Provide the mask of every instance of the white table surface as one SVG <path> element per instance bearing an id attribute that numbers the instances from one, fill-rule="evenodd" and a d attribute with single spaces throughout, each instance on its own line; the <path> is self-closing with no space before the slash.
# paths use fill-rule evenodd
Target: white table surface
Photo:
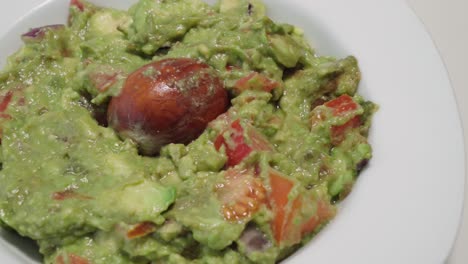
<path id="1" fill-rule="evenodd" d="M 455 93 L 464 128 L 465 148 L 467 150 L 468 142 L 468 30 L 468 17 L 466 13 L 468 12 L 468 0 L 407 0 L 415 12 L 420 18 L 431 35 L 445 63 L 450 76 Z M 453 250 L 446 264 L 464 264 L 468 263 L 468 191 L 465 191 L 465 201 L 463 217 L 456 242 Z M 468 165 L 468 154 L 464 163 Z"/>

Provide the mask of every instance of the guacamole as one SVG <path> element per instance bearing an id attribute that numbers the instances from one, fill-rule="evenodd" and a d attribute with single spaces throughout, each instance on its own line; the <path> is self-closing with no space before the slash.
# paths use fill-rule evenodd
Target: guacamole
<path id="1" fill-rule="evenodd" d="M 139 0 L 127 11 L 103 8 L 82 0 L 71 0 L 68 25 L 54 25 L 33 29 L 22 36 L 25 45 L 9 58 L 6 67 L 0 73 L 1 168 L 0 173 L 0 224 L 36 241 L 46 263 L 62 264 L 137 263 L 277 263 L 311 240 L 336 214 L 336 204 L 348 195 L 360 172 L 371 158 L 371 149 L 367 137 L 375 105 L 356 93 L 360 79 L 357 60 L 352 56 L 341 59 L 317 55 L 297 26 L 276 23 L 267 17 L 265 7 L 260 0 L 221 0 L 212 7 L 200 0 Z M 180 58 L 190 59 L 206 64 L 220 79 L 229 99 L 228 111 L 214 117 L 190 142 L 164 144 L 147 156 L 136 139 L 123 136 L 107 122 L 109 102 L 120 95 L 130 74 L 151 63 Z M 145 68 L 141 73 L 152 78 L 160 72 Z M 196 116 L 197 105 L 184 115 Z"/>

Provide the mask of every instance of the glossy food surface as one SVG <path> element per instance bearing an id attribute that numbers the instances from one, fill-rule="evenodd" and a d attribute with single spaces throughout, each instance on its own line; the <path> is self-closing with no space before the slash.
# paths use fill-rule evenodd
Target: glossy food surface
<path id="1" fill-rule="evenodd" d="M 137 142 L 142 153 L 149 155 L 157 154 L 162 146 L 172 143 L 188 143 L 200 135 L 205 129 L 208 123 L 227 110 L 228 104 L 228 96 L 222 81 L 218 76 L 217 72 L 205 63 L 199 62 L 193 59 L 167 59 L 148 64 L 129 75 L 119 96 L 112 98 L 108 110 L 108 121 L 110 126 L 117 130 L 122 137 L 129 137 Z"/>
<path id="2" fill-rule="evenodd" d="M 82 0 L 75 0 L 69 5 L 68 24 L 35 27 L 22 35 L 23 46 L 13 55 L 0 75 L 0 126 L 2 130 L 0 183 L 0 223 L 37 242 L 44 263 L 58 264 L 72 262 L 136 264 L 154 262 L 173 264 L 195 263 L 275 263 L 286 258 L 313 239 L 337 214 L 337 204 L 349 195 L 359 175 L 372 157 L 372 149 L 367 139 L 373 116 L 378 107 L 356 92 L 362 76 L 355 56 L 339 58 L 317 55 L 304 37 L 301 29 L 293 25 L 273 22 L 266 14 L 266 7 L 261 1 L 223 0 L 212 6 L 198 0 L 153 1 L 139 0 L 128 10 L 104 8 Z"/>

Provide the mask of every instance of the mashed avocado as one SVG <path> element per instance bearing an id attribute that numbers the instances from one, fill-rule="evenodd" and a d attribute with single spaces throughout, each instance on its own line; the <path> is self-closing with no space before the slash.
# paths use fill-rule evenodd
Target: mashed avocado
<path id="1" fill-rule="evenodd" d="M 355 93 L 361 76 L 355 57 L 339 59 L 317 55 L 304 38 L 300 29 L 292 25 L 275 23 L 265 15 L 265 7 L 260 0 L 221 0 L 212 7 L 199 0 L 140 0 L 127 11 L 99 7 L 84 1 L 72 0 L 68 25 L 43 26 L 23 35 L 24 46 L 9 58 L 6 68 L 0 74 L 0 126 L 1 130 L 0 223 L 37 242 L 46 263 L 277 263 L 306 243 L 332 219 L 336 212 L 335 204 L 347 196 L 359 173 L 371 158 L 371 147 L 366 140 L 375 105 Z M 134 141 L 121 139 L 107 124 L 105 113 L 110 99 L 119 94 L 128 75 L 148 63 L 170 58 L 192 58 L 206 63 L 217 71 L 230 95 L 230 109 L 210 123 L 201 136 L 187 145 L 170 144 L 163 147 L 157 157 L 141 156 Z"/>

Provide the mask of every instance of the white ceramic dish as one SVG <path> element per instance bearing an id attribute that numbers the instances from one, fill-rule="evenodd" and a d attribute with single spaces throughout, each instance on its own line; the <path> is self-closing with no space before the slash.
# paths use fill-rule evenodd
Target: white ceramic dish
<path id="1" fill-rule="evenodd" d="M 403 0 L 350 0 L 288 0 L 266 0 L 272 18 L 301 26 L 319 53 L 336 56 L 354 55 L 358 57 L 364 78 L 359 92 L 382 106 L 376 115 L 371 133 L 371 141 L 374 147 L 374 158 L 369 167 L 361 176 L 352 193 L 343 204 L 337 218 L 308 245 L 288 259 L 285 263 L 370 263 L 442 263 L 448 255 L 456 234 L 462 207 L 464 179 L 464 152 L 460 121 L 451 87 L 443 64 L 428 34 Z M 42 25 L 62 23 L 66 20 L 68 0 L 21 0 L 0 2 L 0 65 L 4 64 L 5 58 L 21 45 L 19 36 L 30 28 Z M 36 263 L 38 255 L 29 243 L 5 231 L 0 232 L 0 263 Z M 136 0 L 93 0 L 94 3 L 123 8 Z"/>

